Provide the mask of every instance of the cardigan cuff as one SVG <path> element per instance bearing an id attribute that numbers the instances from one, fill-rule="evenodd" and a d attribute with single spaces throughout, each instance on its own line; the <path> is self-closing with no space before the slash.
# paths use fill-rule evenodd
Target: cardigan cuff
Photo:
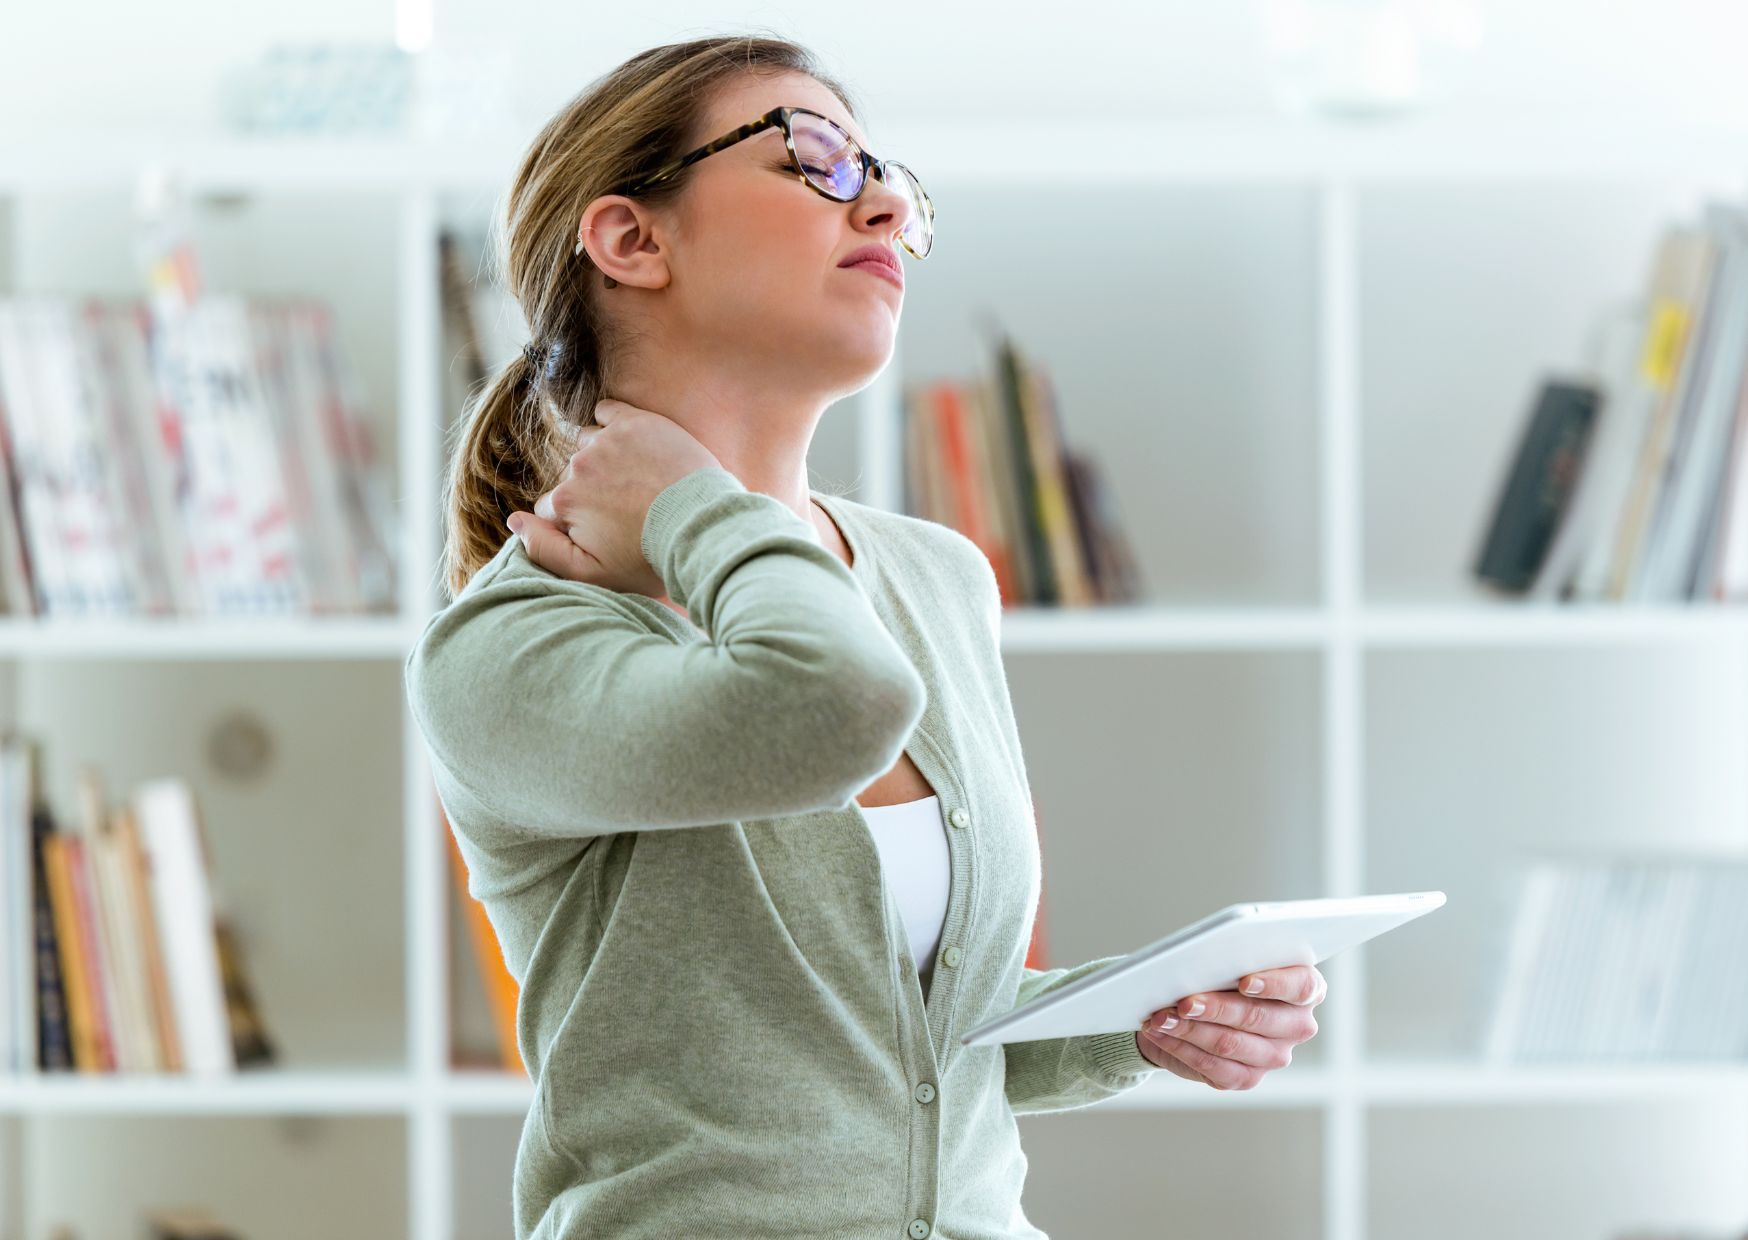
<path id="1" fill-rule="evenodd" d="M 725 491 L 743 491 L 747 489 L 733 473 L 723 466 L 698 468 L 670 484 L 656 495 L 646 512 L 640 534 L 640 548 L 646 561 L 659 573 L 662 567 L 663 553 L 676 528 L 687 517 Z"/>
<path id="2" fill-rule="evenodd" d="M 689 519 L 725 494 L 749 493 L 749 489 L 728 468 L 717 466 L 697 469 L 670 484 L 656 495 L 646 512 L 640 535 L 640 548 L 645 560 L 661 579 L 670 599 L 690 609 L 689 594 L 693 583 L 675 580 L 683 566 L 673 561 L 677 538 L 681 539 Z M 682 550 L 682 560 L 686 551 L 696 551 L 698 538 L 695 530 L 692 539 Z"/>
<path id="3" fill-rule="evenodd" d="M 1136 1030 L 1104 1034 L 1086 1035 L 1092 1060 L 1106 1076 L 1127 1078 L 1158 1070 L 1158 1066 L 1146 1058 L 1139 1049 Z"/>

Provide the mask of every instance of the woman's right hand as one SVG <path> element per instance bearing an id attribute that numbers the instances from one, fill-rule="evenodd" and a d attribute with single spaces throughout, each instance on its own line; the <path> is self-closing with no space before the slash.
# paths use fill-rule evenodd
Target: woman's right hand
<path id="1" fill-rule="evenodd" d="M 560 483 L 537 500 L 532 514 L 520 511 L 510 514 L 530 559 L 546 570 L 564 578 L 597 584 L 617 591 L 663 598 L 667 585 L 642 554 L 642 530 L 650 504 L 667 486 L 701 468 L 720 467 L 720 460 L 680 424 L 662 414 L 606 398 L 595 405 L 596 426 L 577 429 L 577 451 L 572 454 Z"/>

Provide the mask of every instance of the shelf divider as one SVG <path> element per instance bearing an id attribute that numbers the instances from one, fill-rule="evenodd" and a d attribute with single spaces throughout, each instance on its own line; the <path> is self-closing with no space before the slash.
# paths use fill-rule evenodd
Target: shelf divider
<path id="1" fill-rule="evenodd" d="M 448 1066 L 449 1029 L 447 980 L 446 857 L 434 787 L 418 729 L 402 692 L 404 858 L 405 862 L 407 1050 L 414 1089 L 408 1118 L 407 1189 L 409 1240 L 450 1239 L 453 1231 L 452 1136 L 443 1088 Z M 443 476 L 439 456 L 439 294 L 437 272 L 437 211 L 434 191 L 414 187 L 402 196 L 398 287 L 401 408 L 398 442 L 401 486 L 402 608 L 407 616 L 423 618 L 439 607 L 437 480 Z"/>
<path id="2" fill-rule="evenodd" d="M 1317 229 L 1318 249 L 1322 536 L 1324 602 L 1331 622 L 1325 633 L 1323 695 L 1324 812 L 1323 817 L 1324 889 L 1329 896 L 1361 895 L 1364 882 L 1362 827 L 1363 769 L 1363 652 L 1358 622 L 1362 593 L 1363 528 L 1360 517 L 1357 222 L 1356 190 L 1351 180 L 1333 175 L 1319 184 Z M 1362 951 L 1357 949 L 1319 966 L 1329 984 L 1329 994 L 1319 1011 L 1332 1019 L 1329 1053 L 1331 1088 L 1325 1100 L 1323 1240 L 1364 1240 L 1366 1190 L 1365 1115 L 1355 1089 L 1364 1047 L 1365 979 Z"/>

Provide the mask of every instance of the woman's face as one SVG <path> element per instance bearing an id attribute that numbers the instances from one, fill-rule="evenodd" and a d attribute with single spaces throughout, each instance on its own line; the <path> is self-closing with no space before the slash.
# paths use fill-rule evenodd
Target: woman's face
<path id="1" fill-rule="evenodd" d="M 828 199 L 801 182 L 789 160 L 781 128 L 773 126 L 689 166 L 690 183 L 674 206 L 650 213 L 636 278 L 641 287 L 661 289 L 647 306 L 656 321 L 646 326 L 647 346 L 707 371 L 766 376 L 834 398 L 864 387 L 891 358 L 903 301 L 903 287 L 867 268 L 839 266 L 851 252 L 872 243 L 891 250 L 907 270 L 916 262 L 897 240 L 913 209 L 909 199 L 870 174 L 859 198 L 845 204 Z M 835 94 L 810 77 L 789 73 L 746 77 L 723 88 L 686 150 L 728 132 L 779 105 L 806 107 L 832 119 L 866 149 L 866 136 Z"/>

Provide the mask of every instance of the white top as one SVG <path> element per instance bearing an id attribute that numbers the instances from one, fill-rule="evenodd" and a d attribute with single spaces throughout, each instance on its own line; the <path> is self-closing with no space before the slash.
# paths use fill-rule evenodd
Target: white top
<path id="1" fill-rule="evenodd" d="M 879 852 L 887 886 L 892 888 L 903 915 L 904 924 L 921 979 L 930 977 L 943 926 L 950 887 L 949 849 L 938 794 L 910 802 L 876 807 L 861 807 Z"/>

